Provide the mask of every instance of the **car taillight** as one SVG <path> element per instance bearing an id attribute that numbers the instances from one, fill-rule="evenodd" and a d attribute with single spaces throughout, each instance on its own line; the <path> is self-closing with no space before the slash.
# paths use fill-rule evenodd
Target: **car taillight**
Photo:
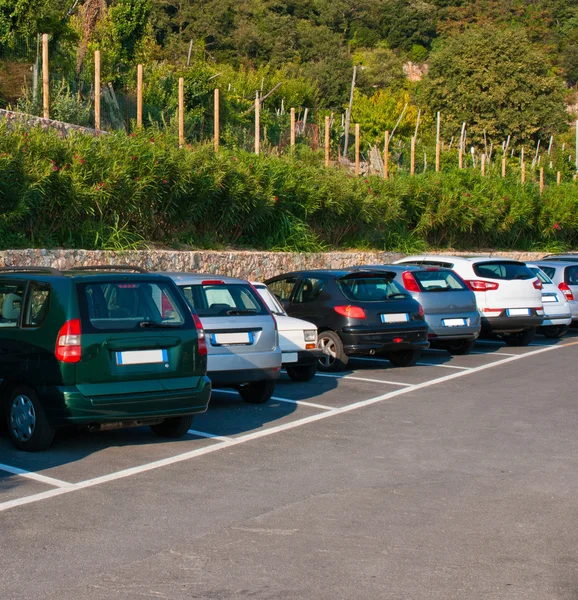
<path id="1" fill-rule="evenodd" d="M 402 275 L 402 281 L 404 286 L 407 291 L 414 292 L 419 292 L 421 291 L 418 283 L 413 275 L 410 271 L 405 271 Z"/>
<path id="2" fill-rule="evenodd" d="M 366 318 L 366 314 L 364 310 L 360 307 L 348 305 L 349 306 L 335 306 L 334 311 L 341 315 L 349 318 L 353 318 L 362 319 Z"/>
<path id="3" fill-rule="evenodd" d="M 542 290 L 543 288 L 543 286 L 540 280 L 538 279 L 537 279 L 533 281 L 533 287 L 538 290 Z"/>
<path id="4" fill-rule="evenodd" d="M 424 310 L 422 305 L 418 303 L 419 308 L 418 309 L 418 315 L 423 319 L 425 315 Z"/>
<path id="5" fill-rule="evenodd" d="M 563 292 L 565 296 L 568 301 L 573 301 L 574 299 L 573 293 L 569 287 L 565 282 L 561 282 L 558 286 L 559 290 Z"/>
<path id="6" fill-rule="evenodd" d="M 191 313 L 197 330 L 198 340 L 198 348 L 200 356 L 206 356 L 208 352 L 207 347 L 206 341 L 206 337 L 201 321 L 196 313 Z"/>
<path id="7" fill-rule="evenodd" d="M 490 282 L 481 280 L 467 280 L 465 282 L 471 290 L 476 291 L 484 291 L 495 290 L 499 288 L 499 284 L 494 282 Z"/>
<path id="8" fill-rule="evenodd" d="M 81 359 L 81 325 L 79 319 L 73 319 L 68 321 L 63 325 L 58 334 L 55 350 L 55 355 L 58 360 L 65 363 L 78 363 Z"/>

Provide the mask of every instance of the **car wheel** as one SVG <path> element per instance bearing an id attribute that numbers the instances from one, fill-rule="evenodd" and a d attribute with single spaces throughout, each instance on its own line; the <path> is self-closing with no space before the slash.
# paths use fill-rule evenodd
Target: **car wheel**
<path id="1" fill-rule="evenodd" d="M 452 355 L 468 355 L 473 347 L 475 342 L 472 340 L 460 340 L 462 341 L 449 342 L 445 349 Z"/>
<path id="2" fill-rule="evenodd" d="M 568 326 L 547 326 L 540 329 L 540 333 L 542 333 L 546 338 L 553 339 L 557 339 L 562 337 L 566 334 L 568 330 Z"/>
<path id="3" fill-rule="evenodd" d="M 263 404 L 270 400 L 275 388 L 275 380 L 266 380 L 264 381 L 254 382 L 243 386 L 238 389 L 240 395 L 245 402 L 255 404 Z"/>
<path id="4" fill-rule="evenodd" d="M 534 338 L 536 332 L 536 328 L 531 328 L 520 332 L 506 335 L 504 338 L 505 343 L 509 346 L 515 347 L 519 347 L 526 346 L 530 344 Z"/>
<path id="5" fill-rule="evenodd" d="M 294 366 L 286 368 L 287 373 L 291 379 L 295 381 L 306 382 L 310 381 L 315 375 L 317 371 L 317 363 L 313 363 L 315 364 L 304 366 Z"/>
<path id="6" fill-rule="evenodd" d="M 321 371 L 338 371 L 344 369 L 348 362 L 349 358 L 344 351 L 342 342 L 337 333 L 330 331 L 324 331 L 318 334 L 318 348 L 322 350 L 324 354 L 318 361 L 318 366 Z"/>
<path id="7" fill-rule="evenodd" d="M 184 436 L 192 426 L 193 420 L 193 415 L 186 415 L 178 417 L 171 417 L 166 419 L 160 423 L 152 425 L 150 427 L 153 433 L 159 437 L 176 438 L 180 438 Z"/>
<path id="8" fill-rule="evenodd" d="M 34 390 L 26 386 L 18 386 L 9 393 L 7 404 L 7 420 L 8 432 L 12 442 L 18 449 L 31 452 L 45 450 L 50 446 L 54 438 L 55 430 L 49 422 Z"/>
<path id="9" fill-rule="evenodd" d="M 414 365 L 421 356 L 421 350 L 403 350 L 401 351 L 395 352 L 388 355 L 388 360 L 396 367 L 408 367 Z"/>

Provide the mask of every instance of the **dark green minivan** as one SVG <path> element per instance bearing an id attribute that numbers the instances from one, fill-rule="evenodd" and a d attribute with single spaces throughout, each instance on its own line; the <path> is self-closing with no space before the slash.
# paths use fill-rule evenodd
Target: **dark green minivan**
<path id="1" fill-rule="evenodd" d="M 45 449 L 51 444 L 56 428 L 68 425 L 86 426 L 97 429 L 121 425 L 149 425 L 158 436 L 180 437 L 190 429 L 193 414 L 206 411 L 211 393 L 211 384 L 206 375 L 207 351 L 204 334 L 199 320 L 170 279 L 131 267 L 120 266 L 81 267 L 64 273 L 50 268 L 18 267 L 0 269 L 0 397 L 1 421 L 15 446 L 22 450 L 35 451 Z"/>

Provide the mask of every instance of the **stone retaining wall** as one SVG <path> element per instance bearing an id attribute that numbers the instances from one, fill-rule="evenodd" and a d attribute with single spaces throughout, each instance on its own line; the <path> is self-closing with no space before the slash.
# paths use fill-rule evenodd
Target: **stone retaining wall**
<path id="1" fill-rule="evenodd" d="M 0 109 L 0 121 L 4 121 L 9 125 L 20 124 L 29 127 L 34 127 L 38 126 L 45 130 L 50 129 L 56 130 L 60 136 L 65 137 L 71 132 L 74 131 L 81 133 L 95 135 L 106 132 L 63 122 L 18 112 Z"/>
<path id="2" fill-rule="evenodd" d="M 65 250 L 28 249 L 0 251 L 0 265 L 7 266 L 25 265 L 46 266 L 64 269 L 82 265 L 115 264 L 127 264 L 136 265 L 152 271 L 179 271 L 202 272 L 228 275 L 247 279 L 262 280 L 284 272 L 308 268 L 336 268 L 367 264 L 386 264 L 403 257 L 403 253 L 385 252 L 366 252 L 356 251 L 348 252 L 302 253 L 244 251 L 192 251 L 146 250 L 119 252 L 76 250 Z M 527 261 L 540 259 L 544 253 L 514 252 L 493 253 L 493 255 Z M 468 253 L 446 252 L 447 255 L 463 255 Z"/>

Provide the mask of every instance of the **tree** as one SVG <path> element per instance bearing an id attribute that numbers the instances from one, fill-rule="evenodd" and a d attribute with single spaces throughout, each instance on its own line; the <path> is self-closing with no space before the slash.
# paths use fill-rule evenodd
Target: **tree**
<path id="1" fill-rule="evenodd" d="M 423 83 L 424 99 L 432 112 L 443 111 L 446 133 L 454 136 L 459 130 L 462 122 L 467 122 L 469 138 L 480 141 L 485 131 L 488 138 L 498 142 L 510 135 L 515 142 L 523 143 L 549 136 L 564 129 L 567 123 L 564 101 L 565 89 L 562 79 L 555 74 L 546 55 L 530 42 L 524 31 L 516 28 L 498 28 L 494 26 L 469 28 L 463 33 L 447 39 L 434 48 L 430 56 L 429 73 Z"/>

